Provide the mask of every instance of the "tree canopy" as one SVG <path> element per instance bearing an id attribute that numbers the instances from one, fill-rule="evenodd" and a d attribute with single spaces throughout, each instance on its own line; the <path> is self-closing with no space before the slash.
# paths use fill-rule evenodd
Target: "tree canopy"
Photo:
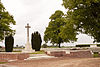
<path id="1" fill-rule="evenodd" d="M 67 26 L 65 16 L 63 12 L 59 10 L 55 11 L 55 13 L 51 15 L 50 19 L 52 20 L 50 21 L 48 27 L 46 29 L 44 35 L 45 33 L 44 37 L 44 41 L 47 42 L 49 41 L 53 44 L 58 44 L 60 48 L 60 44 L 64 42 L 69 42 L 70 39 L 74 40 L 76 39 L 74 38 L 72 38 L 70 34 L 71 33 L 67 32 L 65 33 L 69 35 L 69 36 L 63 36 L 66 35 L 62 32 L 65 31 L 63 29 L 65 26 L 66 24 Z M 69 31 L 73 33 L 75 31 Z M 66 37 L 68 37 L 67 38 L 66 40 Z M 67 28 L 67 30 L 68 30 L 68 29 Z M 65 37 L 65 38 L 64 38 L 64 37 Z M 70 37 L 71 37 L 71 38 L 70 38 Z"/>
<path id="2" fill-rule="evenodd" d="M 0 1 L 0 41 L 4 39 L 4 34 L 7 35 L 16 33 L 15 32 L 15 30 L 12 30 L 10 25 L 12 24 L 13 25 L 17 24 L 16 23 L 14 20 L 13 16 L 8 13 L 10 12 L 7 12 L 5 8 L 1 2 L 1 0 Z"/>
<path id="3" fill-rule="evenodd" d="M 100 0 L 63 0 L 63 5 L 67 10 L 68 8 L 68 11 L 66 15 L 66 19 L 67 19 L 69 20 L 65 23 L 69 23 L 71 29 L 73 29 L 77 32 L 79 32 L 87 34 L 93 37 L 94 38 L 94 42 L 100 42 Z M 68 25 L 66 25 L 64 30 L 66 30 L 62 33 L 66 33 L 67 31 Z"/>

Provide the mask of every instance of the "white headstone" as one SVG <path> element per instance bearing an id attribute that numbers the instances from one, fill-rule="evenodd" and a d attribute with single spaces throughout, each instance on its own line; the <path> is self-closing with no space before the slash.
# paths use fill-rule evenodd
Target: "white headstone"
<path id="1" fill-rule="evenodd" d="M 30 43 L 29 42 L 29 28 L 31 28 L 28 23 L 27 26 L 24 27 L 27 28 L 27 42 L 25 46 L 25 49 L 21 52 L 30 53 L 35 52 L 35 50 L 32 50 L 32 47 Z"/>

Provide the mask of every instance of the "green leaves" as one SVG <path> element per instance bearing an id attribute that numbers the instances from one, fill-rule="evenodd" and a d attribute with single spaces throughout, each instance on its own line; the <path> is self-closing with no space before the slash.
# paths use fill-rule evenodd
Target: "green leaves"
<path id="1" fill-rule="evenodd" d="M 14 34 L 15 32 L 15 30 L 12 30 L 10 25 L 12 24 L 15 25 L 16 23 L 13 18 L 13 16 L 8 13 L 5 9 L 1 2 L 1 0 L 0 1 L 0 41 L 4 39 L 4 33 L 6 37 L 7 35 L 11 34 Z"/>
<path id="2" fill-rule="evenodd" d="M 60 28 L 65 25 L 64 18 L 64 13 L 62 11 L 58 10 L 53 14 L 52 14 L 50 18 L 51 20 L 49 23 L 48 27 L 46 29 L 44 35 L 45 33 L 44 37 L 44 41 L 47 43 L 49 41 L 53 44 L 59 44 L 64 42 L 60 36 L 59 33 L 60 35 L 61 29 Z"/>
<path id="3" fill-rule="evenodd" d="M 100 36 L 100 0 L 63 0 L 63 5 L 67 10 L 68 8 L 68 10 L 67 14 L 66 19 L 68 19 L 67 24 L 69 22 L 71 28 L 71 25 L 72 23 L 72 28 L 71 29 L 74 31 L 75 30 L 77 32 L 79 32 L 87 34 L 93 37 L 94 37 L 94 41 L 96 42 L 100 42 L 100 38 L 99 40 Z M 67 26 L 64 27 L 67 28 L 68 28 L 68 24 Z"/>
<path id="4" fill-rule="evenodd" d="M 34 35 L 32 32 L 31 44 L 32 44 L 32 49 L 35 49 L 35 51 L 40 51 L 42 41 L 40 33 L 37 31 L 35 33 L 34 31 Z"/>

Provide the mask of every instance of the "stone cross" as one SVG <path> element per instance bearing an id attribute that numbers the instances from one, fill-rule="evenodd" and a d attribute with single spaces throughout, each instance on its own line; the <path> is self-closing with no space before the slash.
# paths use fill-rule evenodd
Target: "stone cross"
<path id="1" fill-rule="evenodd" d="M 21 51 L 23 52 L 30 53 L 35 52 L 35 50 L 32 50 L 32 47 L 30 43 L 29 42 L 29 28 L 31 28 L 29 25 L 28 23 L 27 26 L 24 27 L 27 28 L 27 42 L 25 46 L 25 49 Z"/>
<path id="2" fill-rule="evenodd" d="M 27 26 L 24 27 L 27 28 L 27 41 L 29 41 L 29 28 L 31 28 L 29 25 L 28 23 Z"/>

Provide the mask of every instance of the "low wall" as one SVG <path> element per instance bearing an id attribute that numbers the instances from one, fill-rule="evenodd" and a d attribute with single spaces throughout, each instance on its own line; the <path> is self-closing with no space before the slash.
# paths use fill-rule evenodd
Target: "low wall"
<path id="1" fill-rule="evenodd" d="M 70 52 L 66 51 L 50 51 L 52 52 L 49 51 L 48 53 L 48 51 L 45 53 L 51 56 L 60 57 L 67 57 L 80 58 L 92 58 L 93 56 L 91 52 L 92 51 L 68 51 Z"/>
<path id="2" fill-rule="evenodd" d="M 14 53 L 10 52 L 8 53 L 4 52 L 6 53 L 0 53 L 0 61 L 5 61 L 18 60 L 23 60 L 28 58 L 29 56 L 29 54 L 27 53 Z"/>

